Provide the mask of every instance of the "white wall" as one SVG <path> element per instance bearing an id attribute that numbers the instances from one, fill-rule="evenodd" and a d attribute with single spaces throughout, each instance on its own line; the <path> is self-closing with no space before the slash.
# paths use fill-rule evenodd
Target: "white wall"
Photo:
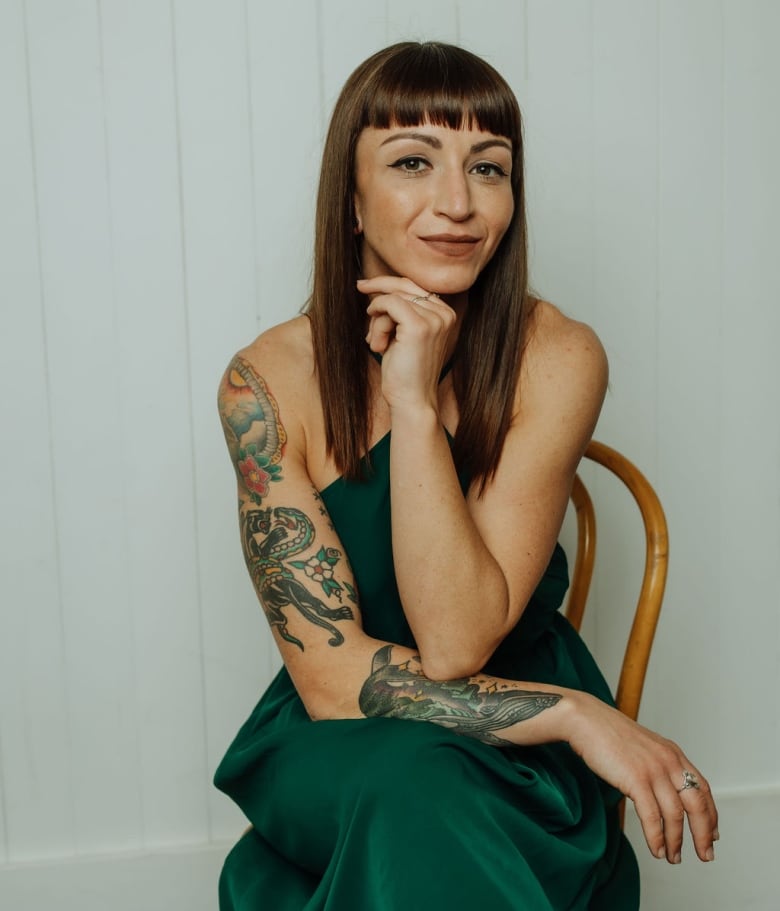
<path id="1" fill-rule="evenodd" d="M 86 909 L 89 882 L 140 884 L 150 870 L 180 870 L 154 861 L 165 850 L 209 875 L 242 824 L 238 814 L 209 784 L 217 760 L 276 667 L 276 657 L 241 563 L 234 518 L 234 489 L 214 406 L 216 382 L 232 352 L 263 328 L 296 313 L 306 296 L 318 150 L 330 107 L 347 73 L 371 51 L 402 37 L 452 39 L 488 57 L 514 85 L 525 113 L 534 284 L 566 311 L 595 325 L 611 356 L 612 386 L 597 435 L 631 455 L 658 488 L 671 522 L 672 561 L 669 587 L 642 710 L 642 720 L 681 741 L 722 796 L 737 839 L 725 825 L 717 864 L 678 872 L 646 861 L 646 908 L 693 908 L 709 889 L 723 910 L 739 906 L 716 883 L 751 883 L 741 907 L 770 908 L 779 887 L 777 865 L 759 864 L 760 845 L 775 840 L 780 785 L 780 625 L 776 555 L 780 549 L 779 284 L 777 263 L 780 139 L 778 110 L 780 5 L 769 0 L 427 0 L 301 0 L 289 5 L 251 0 L 0 0 L 0 308 L 0 427 L 0 903 L 19 909 L 46 907 L 45 882 Z M 588 637 L 612 679 L 634 585 L 636 521 L 606 480 L 594 478 L 596 494 L 608 503 Z M 214 907 L 197 876 L 182 874 L 167 907 Z"/>

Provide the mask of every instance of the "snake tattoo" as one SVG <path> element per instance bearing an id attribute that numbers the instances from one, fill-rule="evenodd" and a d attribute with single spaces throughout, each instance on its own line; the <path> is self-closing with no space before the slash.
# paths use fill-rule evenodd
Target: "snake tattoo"
<path id="1" fill-rule="evenodd" d="M 307 576 L 320 583 L 325 593 L 341 599 L 342 586 L 332 578 L 332 569 L 341 557 L 340 552 L 334 548 L 323 548 L 307 561 L 291 561 L 289 558 L 306 550 L 314 541 L 314 527 L 306 515 L 298 509 L 283 507 L 249 511 L 242 516 L 242 539 L 247 564 L 271 626 L 276 628 L 282 638 L 304 650 L 303 643 L 288 631 L 284 609 L 292 605 L 309 621 L 329 631 L 332 635 L 328 641 L 331 646 L 341 645 L 344 641 L 343 634 L 332 624 L 336 621 L 354 618 L 349 606 L 329 607 L 298 581 L 287 566 L 303 569 Z"/>

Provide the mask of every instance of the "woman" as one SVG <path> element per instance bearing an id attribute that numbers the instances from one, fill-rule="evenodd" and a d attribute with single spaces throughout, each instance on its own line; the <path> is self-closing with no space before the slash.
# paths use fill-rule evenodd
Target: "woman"
<path id="1" fill-rule="evenodd" d="M 698 857 L 711 860 L 718 818 L 705 780 L 678 747 L 620 715 L 583 642 L 557 612 L 567 584 L 565 559 L 556 542 L 575 470 L 595 426 L 608 379 L 605 355 L 593 332 L 527 292 L 521 124 L 516 99 L 494 69 L 465 51 L 445 45 L 404 43 L 377 53 L 352 73 L 336 105 L 325 147 L 318 203 L 313 293 L 305 315 L 266 332 L 233 359 L 220 386 L 220 412 L 238 479 L 241 535 L 247 566 L 283 657 L 284 667 L 237 736 L 217 771 L 216 783 L 240 805 L 253 825 L 226 860 L 219 891 L 222 909 L 474 909 L 632 909 L 639 906 L 635 859 L 616 822 L 620 792 L 633 798 L 652 854 L 678 863 L 686 814 Z"/>

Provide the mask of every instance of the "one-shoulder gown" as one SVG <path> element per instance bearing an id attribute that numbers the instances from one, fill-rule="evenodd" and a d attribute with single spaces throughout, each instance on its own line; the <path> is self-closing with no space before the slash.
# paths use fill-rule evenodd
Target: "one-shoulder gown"
<path id="1" fill-rule="evenodd" d="M 386 718 L 310 721 L 286 670 L 282 668 L 231 744 L 216 772 L 215 784 L 239 805 L 252 825 L 227 856 L 218 887 L 221 911 L 475 911 L 633 911 L 639 907 L 637 861 L 617 822 L 618 793 L 594 775 L 564 742 L 530 747 L 496 747 L 453 732 L 431 722 Z M 401 606 L 392 562 L 388 433 L 371 451 L 371 473 L 362 481 L 337 480 L 320 493 L 355 573 L 364 630 L 377 639 L 415 647 Z M 498 649 L 485 670 L 499 676 L 585 690 L 612 704 L 610 692 L 586 646 L 558 610 L 569 581 L 564 553 L 557 545 L 548 568 L 519 624 Z"/>

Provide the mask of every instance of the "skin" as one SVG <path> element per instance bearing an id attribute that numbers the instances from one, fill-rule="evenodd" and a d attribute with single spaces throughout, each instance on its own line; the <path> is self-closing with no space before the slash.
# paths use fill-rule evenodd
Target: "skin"
<path id="1" fill-rule="evenodd" d="M 439 371 L 454 347 L 470 286 L 499 244 L 513 212 L 507 171 L 512 159 L 501 137 L 473 130 L 451 130 L 424 123 L 413 129 L 365 130 L 358 140 L 355 203 L 365 276 L 358 286 L 367 297 L 366 328 L 368 346 L 383 355 L 381 368 L 371 360 L 373 443 L 391 429 L 391 491 L 394 557 L 402 603 L 419 648 L 418 652 L 365 635 L 351 568 L 318 493 L 339 475 L 328 455 L 308 321 L 302 317 L 268 331 L 240 353 L 228 369 L 220 387 L 220 412 L 238 480 L 239 512 L 247 566 L 292 679 L 312 718 L 358 718 L 373 714 L 433 721 L 492 744 L 535 744 L 566 740 L 594 772 L 634 800 L 651 853 L 679 863 L 686 816 L 698 857 L 712 860 L 718 817 L 706 780 L 676 744 L 642 727 L 586 693 L 531 682 L 503 680 L 479 673 L 489 656 L 519 618 L 546 567 L 560 527 L 574 473 L 598 417 L 607 381 L 606 358 L 593 331 L 540 302 L 524 356 L 513 422 L 499 468 L 482 497 L 462 496 L 445 435 L 457 428 L 458 410 L 450 378 L 438 384 Z M 698 775 L 702 787 L 681 792 L 683 768 Z M 462 245 L 441 237 L 469 238 Z"/>

